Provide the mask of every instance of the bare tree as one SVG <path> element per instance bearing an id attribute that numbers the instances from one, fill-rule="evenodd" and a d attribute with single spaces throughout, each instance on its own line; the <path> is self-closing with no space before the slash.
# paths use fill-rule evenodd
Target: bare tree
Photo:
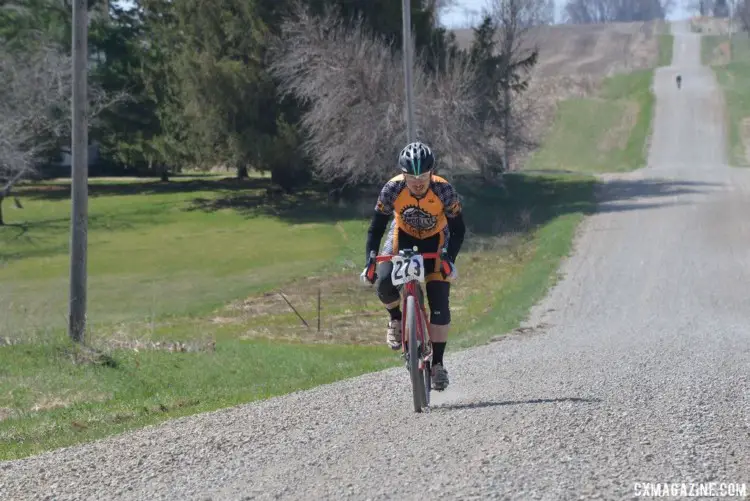
<path id="1" fill-rule="evenodd" d="M 739 29 L 746 32 L 750 31 L 750 0 L 737 0 L 732 7 L 733 22 L 737 24 Z"/>
<path id="2" fill-rule="evenodd" d="M 283 38 L 276 45 L 271 71 L 279 79 L 282 92 L 294 95 L 308 107 L 301 123 L 307 134 L 306 148 L 315 163 L 318 174 L 323 179 L 346 184 L 380 180 L 389 173 L 388 167 L 395 164 L 396 154 L 406 141 L 406 133 L 402 61 L 382 39 L 366 30 L 361 20 L 348 26 L 332 7 L 321 18 L 315 17 L 303 6 L 298 5 L 293 16 L 287 19 L 283 26 Z M 467 61 L 457 57 L 446 61 L 447 72 L 428 74 L 417 61 L 413 74 L 416 107 L 417 137 L 433 146 L 448 168 L 461 164 L 481 165 L 487 152 L 481 146 L 481 128 L 475 115 L 476 100 L 472 83 L 473 68 Z"/>
<path id="3" fill-rule="evenodd" d="M 686 6 L 688 10 L 692 10 L 696 12 L 701 16 L 706 16 L 709 12 L 710 2 L 707 0 L 693 0 L 688 2 Z"/>
<path id="4" fill-rule="evenodd" d="M 2 201 L 11 195 L 14 187 L 18 182 L 36 174 L 39 163 L 58 151 L 63 139 L 69 136 L 71 122 L 70 117 L 71 82 L 71 58 L 53 45 L 41 44 L 21 53 L 9 52 L 0 53 L 0 225 L 4 224 L 2 209 Z M 90 110 L 92 117 L 116 100 L 124 98 L 124 94 L 109 99 L 103 92 L 92 86 Z"/>

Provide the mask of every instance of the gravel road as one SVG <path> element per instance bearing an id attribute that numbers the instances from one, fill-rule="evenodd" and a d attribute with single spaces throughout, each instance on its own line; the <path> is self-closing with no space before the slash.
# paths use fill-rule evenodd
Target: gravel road
<path id="1" fill-rule="evenodd" d="M 415 499 L 427 496 L 448 499 L 632 499 L 635 482 L 746 482 L 750 488 L 750 171 L 726 167 L 722 99 L 711 71 L 699 65 L 700 39 L 677 23 L 674 66 L 659 69 L 656 76 L 657 110 L 648 168 L 627 175 L 611 176 L 601 192 L 601 211 L 584 222 L 575 255 L 564 264 L 566 276 L 534 310 L 528 323 L 537 330 L 446 357 L 452 380 L 450 390 L 434 398 L 436 406 L 429 415 L 413 415 L 406 371 L 402 367 L 251 405 L 185 418 L 128 434 L 19 461 L 0 463 L 0 499 L 185 500 L 284 499 Z M 674 80 L 677 70 L 684 76 L 683 90 L 677 91 Z"/>

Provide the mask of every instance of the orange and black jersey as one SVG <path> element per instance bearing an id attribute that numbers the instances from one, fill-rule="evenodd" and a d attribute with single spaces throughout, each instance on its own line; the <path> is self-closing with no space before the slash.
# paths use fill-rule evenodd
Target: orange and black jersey
<path id="1" fill-rule="evenodd" d="M 398 175 L 387 182 L 381 190 L 375 208 L 368 235 L 366 251 L 368 258 L 371 250 L 377 251 L 390 217 L 394 218 L 382 253 L 393 253 L 399 250 L 398 239 L 401 234 L 401 240 L 418 241 L 434 240 L 439 243 L 439 247 L 447 247 L 449 258 L 454 262 L 462 244 L 465 230 L 460 199 L 454 187 L 442 177 L 433 174 L 427 193 L 418 198 L 411 194 L 402 175 Z"/>

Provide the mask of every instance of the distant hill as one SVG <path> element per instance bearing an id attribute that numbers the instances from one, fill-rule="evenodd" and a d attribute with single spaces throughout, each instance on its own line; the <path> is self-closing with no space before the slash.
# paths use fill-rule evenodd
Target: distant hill
<path id="1" fill-rule="evenodd" d="M 553 25 L 534 28 L 529 34 L 529 41 L 538 43 L 540 50 L 540 58 L 536 74 L 543 77 L 577 75 L 604 76 L 614 73 L 655 66 L 658 55 L 658 41 L 656 35 L 661 22 L 646 22 L 581 25 Z M 469 47 L 473 37 L 472 29 L 453 30 L 461 47 Z"/>

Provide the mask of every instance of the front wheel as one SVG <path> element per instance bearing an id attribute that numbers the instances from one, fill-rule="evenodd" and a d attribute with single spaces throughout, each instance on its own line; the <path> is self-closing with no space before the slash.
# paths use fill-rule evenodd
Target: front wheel
<path id="1" fill-rule="evenodd" d="M 425 381 L 420 370 L 420 362 L 422 347 L 418 344 L 417 335 L 417 310 L 414 296 L 408 295 L 406 303 L 406 327 L 408 330 L 408 346 L 409 368 L 412 383 L 414 411 L 420 413 L 426 405 L 425 385 Z"/>

